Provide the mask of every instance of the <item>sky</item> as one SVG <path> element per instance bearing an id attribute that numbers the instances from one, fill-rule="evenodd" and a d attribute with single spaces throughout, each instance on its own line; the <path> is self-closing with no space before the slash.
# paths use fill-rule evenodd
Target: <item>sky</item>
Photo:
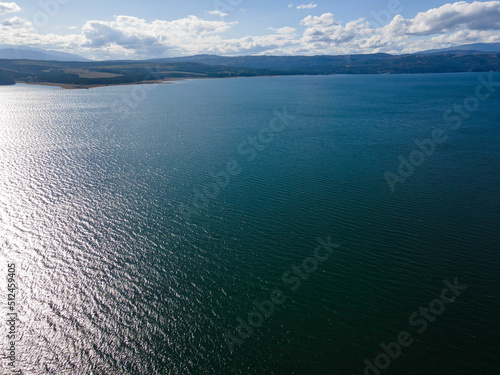
<path id="1" fill-rule="evenodd" d="M 0 2 L 0 46 L 31 47 L 73 53 L 91 59 L 140 59 L 205 54 L 228 55 L 330 55 L 386 52 L 395 54 L 408 53 L 437 48 L 444 48 L 463 44 L 500 42 L 500 1 L 471 1 L 449 2 L 437 0 L 323 0 L 312 1 L 274 0 L 72 0 L 18 0 L 11 2 Z"/>

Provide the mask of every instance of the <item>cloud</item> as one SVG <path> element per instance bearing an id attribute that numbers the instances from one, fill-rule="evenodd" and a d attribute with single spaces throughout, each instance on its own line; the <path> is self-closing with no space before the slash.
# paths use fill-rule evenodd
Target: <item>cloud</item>
<path id="1" fill-rule="evenodd" d="M 301 21 L 301 25 L 310 26 L 319 26 L 317 27 L 325 26 L 329 26 L 334 24 L 335 23 L 335 19 L 333 14 L 331 13 L 325 13 L 320 16 L 312 16 L 310 15 L 305 18 Z"/>
<path id="2" fill-rule="evenodd" d="M 238 22 L 227 22 L 223 19 L 207 20 L 193 16 L 187 16 L 180 19 L 147 21 L 141 18 L 121 15 L 109 20 L 90 20 L 71 34 L 40 34 L 30 22 L 18 17 L 12 17 L 0 23 L 1 43 L 15 45 L 27 45 L 76 53 L 95 58 L 148 58 L 197 54 L 246 55 L 250 54 L 299 55 L 372 53 L 382 52 L 391 53 L 410 53 L 433 48 L 444 48 L 456 45 L 482 42 L 487 43 L 500 42 L 500 1 L 474 2 L 469 3 L 461 1 L 416 14 L 414 18 L 406 18 L 397 14 L 386 26 L 374 27 L 362 18 L 344 23 L 338 21 L 333 13 L 325 13 L 316 16 L 308 15 L 301 20 L 300 24 L 283 27 L 267 27 L 268 31 L 258 35 L 248 35 L 237 38 L 227 38 L 225 32 L 238 26 Z M 211 11 L 211 15 L 223 17 L 222 14 Z"/>
<path id="3" fill-rule="evenodd" d="M 297 9 L 312 9 L 317 7 L 318 5 L 314 3 L 309 3 L 311 4 L 304 4 L 297 6 Z"/>
<path id="4" fill-rule="evenodd" d="M 0 23 L 4 26 L 22 26 L 24 27 L 33 25 L 32 24 L 32 23 L 19 17 L 15 16 L 13 17 L 12 17 L 1 22 L 3 23 Z"/>
<path id="5" fill-rule="evenodd" d="M 469 3 L 462 1 L 419 13 L 412 19 L 406 19 L 400 15 L 396 15 L 388 25 L 378 28 L 371 28 L 364 18 L 349 22 L 345 26 L 336 21 L 333 13 L 325 13 L 319 16 L 307 16 L 300 22 L 305 28 L 301 41 L 302 49 L 325 53 L 334 53 L 342 50 L 346 50 L 358 53 L 370 53 L 374 52 L 405 53 L 434 48 L 442 48 L 454 45 L 465 44 L 477 42 L 495 42 L 499 40 L 500 36 L 497 31 L 500 30 L 500 1 L 476 2 Z"/>
<path id="6" fill-rule="evenodd" d="M 480 30 L 500 30 L 500 1 L 478 2 L 469 3 L 462 1 L 460 2 L 446 4 L 438 8 L 431 9 L 426 12 L 418 13 L 416 17 L 411 20 L 407 20 L 401 17 L 393 20 L 393 26 L 409 35 L 428 35 L 453 32 L 459 29 Z"/>
<path id="7" fill-rule="evenodd" d="M 14 2 L 7 3 L 5 2 L 0 2 L 0 15 L 17 12 L 21 11 L 21 8 Z"/>
<path id="8" fill-rule="evenodd" d="M 269 51 L 282 51 L 275 54 L 286 54 L 285 51 L 287 47 L 296 46 L 299 42 L 295 40 L 293 34 L 280 34 L 276 33 L 267 35 L 244 37 L 245 38 L 224 40 L 217 38 L 218 43 L 210 46 L 199 46 L 203 48 L 198 53 L 219 53 L 236 55 L 241 54 L 269 54 Z"/>
<path id="9" fill-rule="evenodd" d="M 293 4 L 289 4 L 288 7 L 288 8 L 292 8 L 295 6 Z"/>
<path id="10" fill-rule="evenodd" d="M 302 40 L 303 44 L 311 44 L 317 48 L 322 46 L 327 47 L 330 45 L 337 45 L 349 42 L 357 37 L 361 37 L 370 33 L 367 22 L 362 19 L 355 21 L 348 22 L 345 26 L 339 23 L 335 23 L 333 14 L 328 13 L 319 17 L 305 18 L 302 22 L 302 24 L 309 26 L 304 32 Z"/>
<path id="11" fill-rule="evenodd" d="M 156 20 L 150 23 L 141 18 L 126 16 L 116 16 L 114 21 L 109 22 L 99 21 L 88 21 L 83 27 L 82 31 L 86 41 L 83 47 L 96 48 L 118 46 L 122 48 L 144 56 L 154 53 L 161 54 L 170 49 L 181 49 L 198 42 L 209 35 L 221 33 L 230 28 L 236 22 L 207 21 L 194 16 L 190 16 L 172 21 Z"/>
<path id="12" fill-rule="evenodd" d="M 215 10 L 211 11 L 207 11 L 208 14 L 217 16 L 224 17 L 228 16 L 228 14 L 218 10 Z"/>
<path id="13" fill-rule="evenodd" d="M 28 46 L 65 51 L 68 52 L 78 53 L 81 46 L 84 41 L 84 37 L 80 34 L 61 35 L 55 34 L 40 34 L 36 32 L 32 25 L 27 22 L 24 24 L 8 25 L 0 24 L 0 32 L 2 44 L 17 46 Z"/>
<path id="14" fill-rule="evenodd" d="M 149 45 L 157 43 L 157 39 L 153 37 L 137 33 L 129 33 L 123 29 L 116 28 L 104 22 L 94 21 L 90 21 L 85 24 L 82 31 L 87 41 L 86 46 L 97 47 L 102 47 L 112 43 L 131 49 L 137 49 L 143 45 Z"/>
<path id="15" fill-rule="evenodd" d="M 331 13 L 325 13 L 320 16 L 306 16 L 301 22 L 302 25 L 307 26 L 303 34 L 302 43 L 310 48 L 318 49 L 322 49 L 346 43 L 358 37 L 366 36 L 370 31 L 368 24 L 364 19 L 348 22 L 345 26 L 335 21 L 335 16 Z"/>
<path id="16" fill-rule="evenodd" d="M 415 41 L 404 46 L 404 48 L 400 51 L 403 53 L 414 53 L 420 51 L 431 49 L 438 49 L 452 47 L 452 46 L 476 43 L 500 43 L 500 35 L 497 33 L 493 33 L 489 31 L 479 31 L 461 30 L 450 35 L 446 34 L 435 36 L 429 39 Z"/>
<path id="17" fill-rule="evenodd" d="M 296 29 L 291 27 L 283 27 L 278 29 L 275 31 L 279 34 L 292 34 L 296 32 Z"/>

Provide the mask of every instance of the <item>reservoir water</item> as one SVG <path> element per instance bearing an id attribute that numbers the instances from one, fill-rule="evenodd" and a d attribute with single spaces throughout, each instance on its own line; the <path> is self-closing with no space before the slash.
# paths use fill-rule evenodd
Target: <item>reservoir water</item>
<path id="1" fill-rule="evenodd" d="M 16 264 L 17 334 L 15 367 L 27 375 L 50 374 L 371 374 L 426 375 L 500 374 L 500 231 L 500 88 L 483 82 L 500 82 L 500 74 L 472 73 L 464 74 L 277 77 L 184 81 L 174 84 L 72 90 L 24 85 L 0 87 L 0 245 L 2 324 L 2 373 L 10 370 L 7 358 L 7 264 Z"/>

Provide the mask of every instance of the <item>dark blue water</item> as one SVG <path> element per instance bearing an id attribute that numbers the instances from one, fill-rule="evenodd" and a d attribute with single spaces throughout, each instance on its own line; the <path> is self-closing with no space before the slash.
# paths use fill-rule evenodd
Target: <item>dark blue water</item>
<path id="1" fill-rule="evenodd" d="M 15 368 L 28 374 L 364 374 L 498 374 L 500 370 L 499 282 L 500 250 L 500 86 L 484 86 L 477 78 L 488 80 L 488 73 L 477 74 L 289 77 L 186 81 L 169 85 L 111 87 L 88 90 L 66 90 L 24 85 L 0 88 L 0 252 L 3 280 L 9 263 L 16 263 L 18 331 Z M 8 350 L 6 312 L 4 308 L 1 354 Z M 3 307 L 7 300 L 6 280 L 0 288 Z M 7 359 L 2 359 L 2 372 L 11 371 Z M 491 75 L 492 82 L 500 82 L 500 74 Z"/>

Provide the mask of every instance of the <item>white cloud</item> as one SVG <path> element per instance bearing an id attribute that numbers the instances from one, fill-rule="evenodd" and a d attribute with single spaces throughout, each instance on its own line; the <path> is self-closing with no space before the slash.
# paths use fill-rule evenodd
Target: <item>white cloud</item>
<path id="1" fill-rule="evenodd" d="M 297 9 L 312 9 L 317 7 L 318 5 L 314 3 L 309 3 L 311 4 L 304 4 L 297 6 Z"/>
<path id="2" fill-rule="evenodd" d="M 292 8 L 295 6 L 293 4 L 289 4 L 288 7 L 288 8 Z"/>
<path id="3" fill-rule="evenodd" d="M 279 34 L 291 34 L 296 32 L 296 29 L 291 27 L 282 27 L 275 31 Z"/>
<path id="4" fill-rule="evenodd" d="M 340 23 L 336 22 L 333 13 L 325 13 L 320 16 L 306 16 L 301 22 L 302 25 L 307 26 L 304 32 L 301 40 L 304 46 L 314 49 L 328 49 L 352 41 L 356 38 L 362 37 L 370 33 L 367 22 L 363 19 L 349 22 L 344 26 Z"/>
<path id="5" fill-rule="evenodd" d="M 33 24 L 29 21 L 28 21 L 16 16 L 3 20 L 1 23 L 4 26 L 30 26 Z"/>
<path id="6" fill-rule="evenodd" d="M 0 15 L 17 12 L 21 11 L 21 8 L 14 2 L 6 3 L 8 2 L 0 2 Z"/>
<path id="7" fill-rule="evenodd" d="M 80 32 L 75 30 L 73 34 L 39 34 L 29 22 L 18 17 L 13 17 L 0 22 L 1 42 L 5 44 L 36 46 L 42 48 L 61 50 L 98 58 L 146 58 L 207 53 L 229 55 L 264 54 L 287 55 L 343 54 L 383 52 L 392 53 L 409 53 L 427 49 L 442 48 L 460 44 L 500 42 L 500 1 L 475 2 L 469 3 L 461 1 L 417 14 L 414 18 L 407 19 L 397 14 L 387 26 L 373 28 L 364 18 L 345 23 L 337 21 L 333 13 L 326 13 L 316 16 L 310 15 L 302 19 L 300 24 L 277 28 L 269 27 L 267 32 L 262 35 L 250 35 L 238 38 L 226 38 L 225 32 L 238 26 L 237 22 L 227 22 L 221 19 L 208 21 L 192 15 L 173 20 L 156 20 L 148 22 L 140 17 L 118 16 L 111 20 L 92 20 L 85 23 Z"/>
<path id="8" fill-rule="evenodd" d="M 307 16 L 300 22 L 305 28 L 301 41 L 303 49 L 326 53 L 333 53 L 343 50 L 361 53 L 383 52 L 402 53 L 414 52 L 427 49 L 448 47 L 454 45 L 465 44 L 477 42 L 497 42 L 500 38 L 500 34 L 496 31 L 500 29 L 500 1 L 476 2 L 468 3 L 461 1 L 419 13 L 412 19 L 407 19 L 397 14 L 387 26 L 372 29 L 364 19 L 349 22 L 344 26 L 336 21 L 333 13 L 325 13 L 319 16 Z"/>
<path id="9" fill-rule="evenodd" d="M 218 10 L 215 10 L 211 11 L 207 11 L 208 14 L 217 16 L 224 17 L 228 16 L 228 14 Z"/>
<path id="10" fill-rule="evenodd" d="M 274 31 L 278 34 L 292 34 L 296 32 L 296 29 L 291 27 L 274 28 L 270 27 L 269 30 L 273 30 Z"/>
<path id="11" fill-rule="evenodd" d="M 405 30 L 406 34 L 413 35 L 428 35 L 452 32 L 459 29 L 482 30 L 500 30 L 500 1 L 478 2 L 469 3 L 462 1 L 451 4 L 450 3 L 437 8 L 431 9 L 426 12 L 418 13 L 416 17 L 411 20 L 407 20 L 400 16 L 392 22 L 397 23 L 396 27 L 401 30 Z"/>
<path id="12" fill-rule="evenodd" d="M 67 52 L 77 52 L 84 41 L 84 37 L 80 34 L 61 35 L 55 34 L 40 34 L 35 31 L 32 25 L 6 25 L 0 24 L 0 32 L 2 45 L 3 44 L 18 46 L 23 46 L 23 45 L 49 49 L 62 50 L 67 50 Z"/>
<path id="13" fill-rule="evenodd" d="M 82 31 L 86 41 L 83 47 L 96 48 L 108 47 L 114 45 L 134 52 L 141 56 L 147 56 L 152 54 L 161 55 L 168 50 L 177 50 L 188 49 L 190 45 L 196 45 L 203 41 L 207 36 L 224 32 L 236 22 L 213 21 L 207 21 L 194 16 L 190 16 L 172 21 L 156 20 L 150 23 L 141 18 L 126 16 L 117 16 L 114 21 L 109 22 L 99 21 L 89 21 L 83 27 Z"/>
<path id="14" fill-rule="evenodd" d="M 420 51 L 431 49 L 438 49 L 452 47 L 452 46 L 476 43 L 500 43 L 500 34 L 487 31 L 476 31 L 462 30 L 452 34 L 439 35 L 428 39 L 415 41 L 404 46 L 404 48 L 400 51 L 403 53 L 414 53 Z"/>
<path id="15" fill-rule="evenodd" d="M 337 45 L 349 42 L 358 37 L 366 36 L 370 31 L 368 28 L 368 24 L 362 19 L 355 21 L 348 22 L 345 26 L 339 23 L 335 23 L 334 18 L 334 14 L 328 13 L 318 17 L 306 17 L 302 22 L 302 24 L 309 26 L 304 32 L 302 40 L 304 44 L 312 44 L 316 46 L 316 48 L 320 46 L 327 47 L 330 45 Z"/>
<path id="16" fill-rule="evenodd" d="M 329 26 L 334 24 L 335 22 L 335 18 L 333 14 L 331 13 L 325 13 L 320 16 L 312 16 L 310 15 L 304 18 L 301 22 L 302 25 L 309 26 Z"/>

